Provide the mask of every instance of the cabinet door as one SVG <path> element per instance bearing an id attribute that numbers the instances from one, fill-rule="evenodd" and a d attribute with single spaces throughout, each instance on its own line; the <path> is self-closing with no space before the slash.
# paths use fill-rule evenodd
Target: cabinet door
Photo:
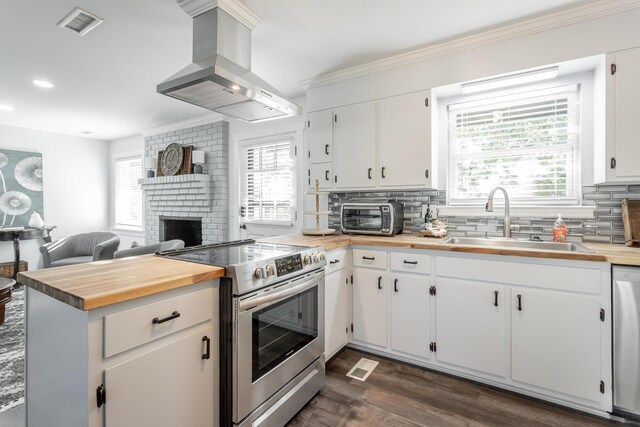
<path id="1" fill-rule="evenodd" d="M 430 355 L 429 346 L 430 341 L 429 326 L 429 280 L 430 276 L 410 274 L 393 274 L 389 283 L 391 295 L 391 348 L 396 351 L 427 359 Z"/>
<path id="2" fill-rule="evenodd" d="M 318 164 L 309 164 L 307 171 L 307 186 L 310 191 L 315 191 L 315 182 L 317 178 L 319 184 L 319 188 L 323 189 L 327 189 L 332 187 L 332 178 L 333 180 L 332 171 L 332 163 L 320 163 Z"/>
<path id="3" fill-rule="evenodd" d="M 213 339 L 213 327 L 200 330 L 178 340 L 105 370 L 105 385 L 107 392 L 107 401 L 105 405 L 105 426 L 110 427 L 132 426 L 141 427 L 180 426 L 209 427 L 214 425 L 214 416 L 217 412 L 217 404 L 214 400 L 214 368 L 217 363 L 216 353 L 219 347 L 215 341 L 210 344 L 211 359 L 202 359 L 206 345 L 202 337 Z"/>
<path id="4" fill-rule="evenodd" d="M 437 360 L 441 362 L 502 377 L 506 376 L 506 304 L 509 300 L 503 286 L 498 285 L 451 279 L 438 279 L 436 297 L 436 326 Z"/>
<path id="5" fill-rule="evenodd" d="M 391 186 L 397 187 L 404 186 L 429 186 L 431 182 L 431 110 L 429 100 L 429 90 L 385 99 L 379 102 L 379 159 L 378 182 L 380 187 Z"/>
<path id="6" fill-rule="evenodd" d="M 337 353 L 342 347 L 348 343 L 349 323 L 349 307 L 351 286 L 349 280 L 348 270 L 342 269 L 326 276 L 325 281 L 325 351 L 326 359 L 328 359 Z"/>
<path id="7" fill-rule="evenodd" d="M 333 144 L 333 114 L 331 110 L 326 110 L 310 113 L 307 116 L 308 119 L 306 132 L 308 152 L 308 163 L 312 163 L 332 162 Z"/>
<path id="8" fill-rule="evenodd" d="M 387 273 L 383 271 L 361 268 L 354 268 L 353 300 L 353 339 L 367 344 L 371 344 L 383 347 L 387 347 L 387 301 L 386 292 L 388 292 L 387 285 Z"/>
<path id="9" fill-rule="evenodd" d="M 369 102 L 335 109 L 336 119 L 334 126 L 335 131 L 334 148 L 336 154 L 334 160 L 335 188 L 362 188 L 376 186 L 376 170 L 375 117 L 375 103 Z"/>
<path id="10" fill-rule="evenodd" d="M 613 135 L 613 153 L 607 157 L 615 157 L 616 161 L 615 168 L 611 169 L 615 176 L 619 180 L 640 179 L 640 145 L 637 138 L 640 133 L 640 102 L 640 81 L 638 77 L 640 73 L 640 48 L 637 48 L 614 53 L 613 58 L 616 67 L 615 74 L 611 75 L 610 69 L 607 71 L 615 86 L 613 94 L 615 98 L 614 111 L 615 116 L 614 135 L 608 134 L 608 144 L 612 144 L 611 137 Z M 610 158 L 606 161 L 611 162 Z"/>
<path id="11" fill-rule="evenodd" d="M 601 397 L 599 385 L 603 377 L 601 373 L 601 331 L 602 323 L 599 318 L 600 304 L 598 299 L 574 294 L 541 290 L 512 288 L 512 380 L 592 401 L 599 402 Z"/>

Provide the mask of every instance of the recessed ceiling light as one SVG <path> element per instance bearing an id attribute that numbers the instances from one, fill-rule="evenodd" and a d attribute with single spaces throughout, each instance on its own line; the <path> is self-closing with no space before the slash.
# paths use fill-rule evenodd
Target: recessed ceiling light
<path id="1" fill-rule="evenodd" d="M 55 86 L 54 84 L 48 81 L 35 79 L 32 82 L 34 85 L 42 88 L 54 88 Z"/>
<path id="2" fill-rule="evenodd" d="M 5 104 L 0 104 L 0 111 L 13 111 L 16 109 L 13 106 Z"/>
<path id="3" fill-rule="evenodd" d="M 240 86 L 236 84 L 232 84 L 234 85 L 231 85 L 231 89 L 234 90 L 239 90 L 240 88 Z"/>

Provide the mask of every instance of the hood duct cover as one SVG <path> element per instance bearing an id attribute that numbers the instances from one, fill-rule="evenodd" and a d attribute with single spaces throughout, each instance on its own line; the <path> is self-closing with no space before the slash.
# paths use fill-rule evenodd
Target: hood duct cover
<path id="1" fill-rule="evenodd" d="M 248 122 L 257 122 L 301 114 L 301 107 L 288 100 L 276 90 L 250 71 L 251 67 L 251 30 L 218 7 L 216 7 L 194 18 L 193 27 L 193 62 L 157 86 L 157 92 L 232 117 Z"/>

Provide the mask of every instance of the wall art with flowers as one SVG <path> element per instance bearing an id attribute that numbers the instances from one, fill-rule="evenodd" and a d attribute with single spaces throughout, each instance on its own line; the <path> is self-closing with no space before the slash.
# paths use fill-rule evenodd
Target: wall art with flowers
<path id="1" fill-rule="evenodd" d="M 0 149 L 0 226 L 27 226 L 32 212 L 38 212 L 44 219 L 42 157 L 41 153 Z"/>

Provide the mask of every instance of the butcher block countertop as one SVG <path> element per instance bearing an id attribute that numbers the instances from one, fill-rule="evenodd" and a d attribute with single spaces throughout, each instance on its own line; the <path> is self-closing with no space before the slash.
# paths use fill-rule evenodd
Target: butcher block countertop
<path id="1" fill-rule="evenodd" d="M 323 246 L 326 251 L 353 244 L 358 245 L 421 249 L 476 253 L 511 256 L 521 256 L 538 258 L 576 260 L 604 262 L 614 264 L 640 266 L 640 248 L 609 244 L 582 243 L 582 245 L 595 252 L 591 253 L 563 252 L 484 247 L 441 244 L 442 239 L 420 237 L 416 234 L 401 234 L 393 237 L 337 234 L 326 236 L 305 236 L 300 233 L 273 237 L 261 240 L 267 242 L 307 246 Z"/>
<path id="2" fill-rule="evenodd" d="M 225 272 L 224 268 L 210 266 L 158 257 L 151 255 L 125 258 L 18 273 L 18 282 L 81 310 L 89 310 L 205 281 L 222 277 Z"/>

